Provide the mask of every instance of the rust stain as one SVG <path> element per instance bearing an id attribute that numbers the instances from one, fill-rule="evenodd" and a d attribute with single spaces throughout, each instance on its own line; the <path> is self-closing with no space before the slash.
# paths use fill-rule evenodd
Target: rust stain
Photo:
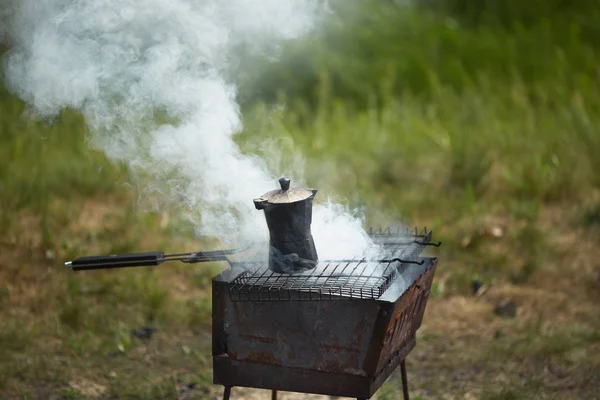
<path id="1" fill-rule="evenodd" d="M 291 333 L 298 334 L 304 336 L 309 336 L 308 332 L 304 331 L 306 330 L 297 329 L 293 329 L 295 330 L 290 330 Z"/>
<path id="2" fill-rule="evenodd" d="M 234 360 L 237 360 L 238 358 L 238 353 L 236 351 L 232 351 L 229 353 L 229 357 Z"/>
<path id="3" fill-rule="evenodd" d="M 328 350 L 345 351 L 354 353 L 354 352 L 358 353 L 359 351 L 358 349 L 351 347 L 340 345 L 339 343 L 335 342 L 329 342 L 331 343 L 326 343 L 319 346 L 320 348 Z"/>
<path id="4" fill-rule="evenodd" d="M 360 350 L 356 348 L 343 345 L 337 340 L 333 340 L 319 345 L 319 348 L 321 357 L 315 360 L 315 366 L 317 370 L 340 371 L 344 371 L 347 369 L 357 368 L 360 354 Z"/>
<path id="5" fill-rule="evenodd" d="M 277 343 L 279 339 L 275 338 L 265 337 L 256 335 L 242 334 L 240 334 L 240 337 L 248 341 L 256 342 L 269 343 Z"/>
<path id="6" fill-rule="evenodd" d="M 250 353 L 243 359 L 246 361 L 261 363 L 265 364 L 278 365 L 282 364 L 280 360 L 275 357 L 272 353 L 264 351 L 255 351 Z"/>
<path id="7" fill-rule="evenodd" d="M 366 332 L 365 327 L 369 326 L 365 318 L 363 318 L 355 327 L 353 333 L 353 344 L 356 343 L 360 343 L 362 339 Z"/>

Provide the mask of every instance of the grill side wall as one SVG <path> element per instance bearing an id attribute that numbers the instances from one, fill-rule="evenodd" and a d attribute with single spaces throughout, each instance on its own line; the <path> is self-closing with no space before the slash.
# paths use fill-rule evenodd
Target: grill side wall
<path id="1" fill-rule="evenodd" d="M 379 382 L 378 388 L 413 348 L 416 342 L 416 332 L 421 325 L 437 265 L 437 259 L 431 259 L 431 263 L 422 275 L 401 295 L 397 301 L 383 305 L 373 336 L 365 370 Z"/>
<path id="2" fill-rule="evenodd" d="M 212 293 L 222 293 L 226 295 L 213 301 L 213 322 L 215 345 L 213 354 L 226 354 L 231 360 L 330 372 L 364 376 L 368 374 L 362 369 L 365 362 L 375 323 L 378 317 L 378 306 L 375 300 L 297 301 L 263 301 L 233 302 L 227 294 L 227 288 L 217 284 Z"/>

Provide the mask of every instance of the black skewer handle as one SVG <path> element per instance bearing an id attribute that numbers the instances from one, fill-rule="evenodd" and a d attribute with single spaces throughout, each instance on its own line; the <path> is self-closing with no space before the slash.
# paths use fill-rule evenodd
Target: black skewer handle
<path id="1" fill-rule="evenodd" d="M 164 260 L 164 252 L 147 252 L 145 253 L 125 254 L 105 256 L 96 256 L 82 257 L 72 261 L 71 264 L 67 263 L 67 266 L 71 266 L 73 271 L 86 270 L 106 269 L 143 266 L 152 266 L 161 264 Z"/>

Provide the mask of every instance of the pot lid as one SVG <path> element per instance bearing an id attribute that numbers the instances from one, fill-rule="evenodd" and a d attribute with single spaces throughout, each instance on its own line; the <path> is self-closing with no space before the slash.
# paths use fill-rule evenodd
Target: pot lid
<path id="1" fill-rule="evenodd" d="M 263 204 L 267 203 L 272 204 L 281 204 L 292 203 L 302 201 L 312 197 L 317 193 L 317 189 L 299 188 L 290 188 L 290 179 L 283 177 L 279 179 L 280 189 L 271 191 L 266 193 L 254 200 L 255 205 L 257 205 L 257 209 L 259 203 Z"/>

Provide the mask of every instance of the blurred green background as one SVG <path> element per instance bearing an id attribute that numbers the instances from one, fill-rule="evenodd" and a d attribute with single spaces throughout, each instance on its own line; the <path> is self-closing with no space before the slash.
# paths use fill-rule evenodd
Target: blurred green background
<path id="1" fill-rule="evenodd" d="M 272 142 L 306 157 L 306 182 L 365 212 L 369 223 L 378 224 L 398 215 L 398 222 L 430 226 L 443 245 L 436 253 L 441 260 L 416 349 L 407 358 L 412 399 L 597 399 L 600 394 L 600 311 L 600 2 L 596 0 L 424 0 L 415 3 L 378 0 L 350 0 L 337 3 L 335 12 L 314 36 L 286 43 L 277 62 L 242 56 L 242 70 L 230 78 L 239 85 L 245 128 L 236 139 L 245 151 L 267 155 Z M 210 278 L 225 266 L 217 264 L 74 275 L 62 267 L 63 261 L 79 255 L 151 250 L 188 251 L 216 246 L 213 240 L 194 238 L 191 228 L 167 213 L 145 212 L 137 203 L 136 188 L 123 165 L 114 165 L 86 145 L 83 118 L 67 109 L 54 121 L 36 122 L 24 116 L 25 104 L 2 87 L 0 97 L 0 399 L 209 399 L 220 397 L 221 389 L 211 384 L 210 335 Z M 393 376 L 377 394 L 377 399 L 398 399 L 402 390 L 397 376 Z M 131 330 L 148 325 L 158 330 L 150 341 L 132 337 Z M 494 312 L 503 301 L 513 301 L 517 311 L 513 318 Z M 238 390 L 236 398 L 266 398 L 268 393 Z M 484 288 L 473 294 L 472 281 L 481 280 Z M 274 169 L 278 160 L 267 157 Z"/>

